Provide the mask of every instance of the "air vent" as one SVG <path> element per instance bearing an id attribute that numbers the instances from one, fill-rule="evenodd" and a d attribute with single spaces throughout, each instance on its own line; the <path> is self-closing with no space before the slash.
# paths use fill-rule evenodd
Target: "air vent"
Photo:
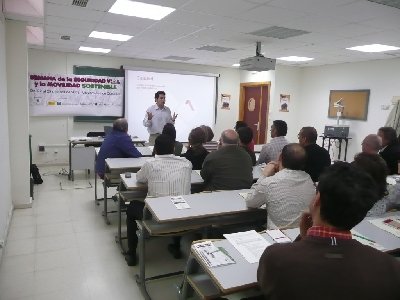
<path id="1" fill-rule="evenodd" d="M 387 6 L 393 7 L 399 9 L 400 9 L 400 0 L 367 0 L 367 1 L 375 3 L 380 4 Z"/>
<path id="2" fill-rule="evenodd" d="M 196 48 L 197 50 L 201 50 L 215 52 L 226 52 L 231 51 L 236 49 L 232 48 L 229 48 L 217 46 L 202 46 L 204 47 Z"/>
<path id="3" fill-rule="evenodd" d="M 89 0 L 73 0 L 72 5 L 82 7 L 86 7 Z"/>
<path id="4" fill-rule="evenodd" d="M 192 57 L 188 57 L 174 56 L 166 56 L 168 57 L 164 57 L 164 59 L 172 60 L 183 61 L 188 61 L 193 59 Z"/>
<path id="5" fill-rule="evenodd" d="M 65 40 L 68 41 L 72 38 L 71 37 L 67 35 L 64 35 L 60 37 L 61 40 Z"/>
<path id="6" fill-rule="evenodd" d="M 252 32 L 248 33 L 250 34 L 258 36 L 268 37 L 280 39 L 286 39 L 292 37 L 310 33 L 310 32 L 302 30 L 293 29 L 282 27 L 277 26 L 273 26 L 271 27 L 270 27 L 259 30 Z"/>

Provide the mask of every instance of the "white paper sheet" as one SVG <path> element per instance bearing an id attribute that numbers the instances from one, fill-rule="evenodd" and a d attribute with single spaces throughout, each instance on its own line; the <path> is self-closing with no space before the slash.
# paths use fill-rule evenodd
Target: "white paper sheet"
<path id="1" fill-rule="evenodd" d="M 400 223 L 400 217 L 396 216 L 392 216 L 390 217 L 381 218 L 377 219 L 369 220 L 370 223 L 385 231 L 390 233 L 400 238 L 400 226 L 395 225 Z"/>
<path id="2" fill-rule="evenodd" d="M 186 201 L 182 196 L 174 196 L 170 198 L 173 204 L 174 204 L 177 209 L 189 209 L 190 207 L 188 203 Z"/>
<path id="3" fill-rule="evenodd" d="M 365 236 L 354 230 L 351 230 L 352 236 L 352 238 L 358 241 L 363 244 L 374 248 L 378 250 L 382 251 L 386 250 L 383 246 L 379 244 Z"/>
<path id="4" fill-rule="evenodd" d="M 286 236 L 283 232 L 278 229 L 274 229 L 276 230 L 267 230 L 266 232 L 275 242 L 280 243 L 285 243 L 292 242 L 291 239 Z"/>
<path id="5" fill-rule="evenodd" d="M 204 262 L 208 267 L 215 267 L 224 265 L 233 264 L 236 262 L 224 252 L 223 252 L 221 248 L 217 248 L 211 241 L 207 241 L 203 242 L 197 243 L 193 245 L 193 249 L 197 252 Z"/>
<path id="6" fill-rule="evenodd" d="M 249 263 L 254 263 L 258 262 L 262 254 L 267 246 L 272 245 L 264 239 L 261 235 L 254 230 L 250 230 L 252 231 L 241 232 L 230 234 L 224 234 L 224 236 L 240 253 Z"/>
<path id="7" fill-rule="evenodd" d="M 197 174 L 201 176 L 200 173 L 201 170 L 194 170 Z"/>

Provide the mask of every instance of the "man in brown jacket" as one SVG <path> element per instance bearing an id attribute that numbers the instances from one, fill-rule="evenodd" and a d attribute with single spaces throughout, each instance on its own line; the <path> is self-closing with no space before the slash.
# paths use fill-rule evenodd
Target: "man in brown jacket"
<path id="1" fill-rule="evenodd" d="M 330 167 L 321 175 L 316 195 L 310 205 L 310 213 L 304 213 L 300 226 L 301 236 L 299 241 L 289 244 L 274 244 L 267 248 L 261 257 L 258 270 L 258 282 L 266 299 L 324 299 L 361 299 L 365 300 L 374 299 L 400 299 L 400 264 L 396 259 L 369 246 L 365 246 L 353 239 L 350 230 L 356 225 L 363 220 L 368 211 L 378 199 L 376 186 L 371 177 L 362 171 L 347 163 L 337 163 Z"/>

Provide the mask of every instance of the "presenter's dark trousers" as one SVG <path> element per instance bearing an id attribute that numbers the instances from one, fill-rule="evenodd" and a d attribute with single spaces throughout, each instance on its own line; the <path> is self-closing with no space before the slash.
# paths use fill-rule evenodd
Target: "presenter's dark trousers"
<path id="1" fill-rule="evenodd" d="M 132 201 L 127 207 L 127 217 L 126 221 L 127 227 L 128 251 L 128 255 L 136 256 L 136 250 L 138 243 L 138 238 L 136 232 L 138 229 L 136 222 L 136 220 L 142 220 L 143 214 L 144 202 L 138 201 Z"/>

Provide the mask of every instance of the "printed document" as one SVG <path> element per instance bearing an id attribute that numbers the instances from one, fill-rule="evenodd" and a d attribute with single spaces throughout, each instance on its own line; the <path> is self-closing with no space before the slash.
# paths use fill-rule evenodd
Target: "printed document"
<path id="1" fill-rule="evenodd" d="M 235 262 L 232 258 L 225 253 L 222 248 L 218 248 L 210 241 L 207 241 L 203 242 L 197 243 L 192 246 L 193 248 L 201 258 L 206 265 L 211 268 L 211 267 L 215 267 L 225 265 L 234 264 Z"/>

